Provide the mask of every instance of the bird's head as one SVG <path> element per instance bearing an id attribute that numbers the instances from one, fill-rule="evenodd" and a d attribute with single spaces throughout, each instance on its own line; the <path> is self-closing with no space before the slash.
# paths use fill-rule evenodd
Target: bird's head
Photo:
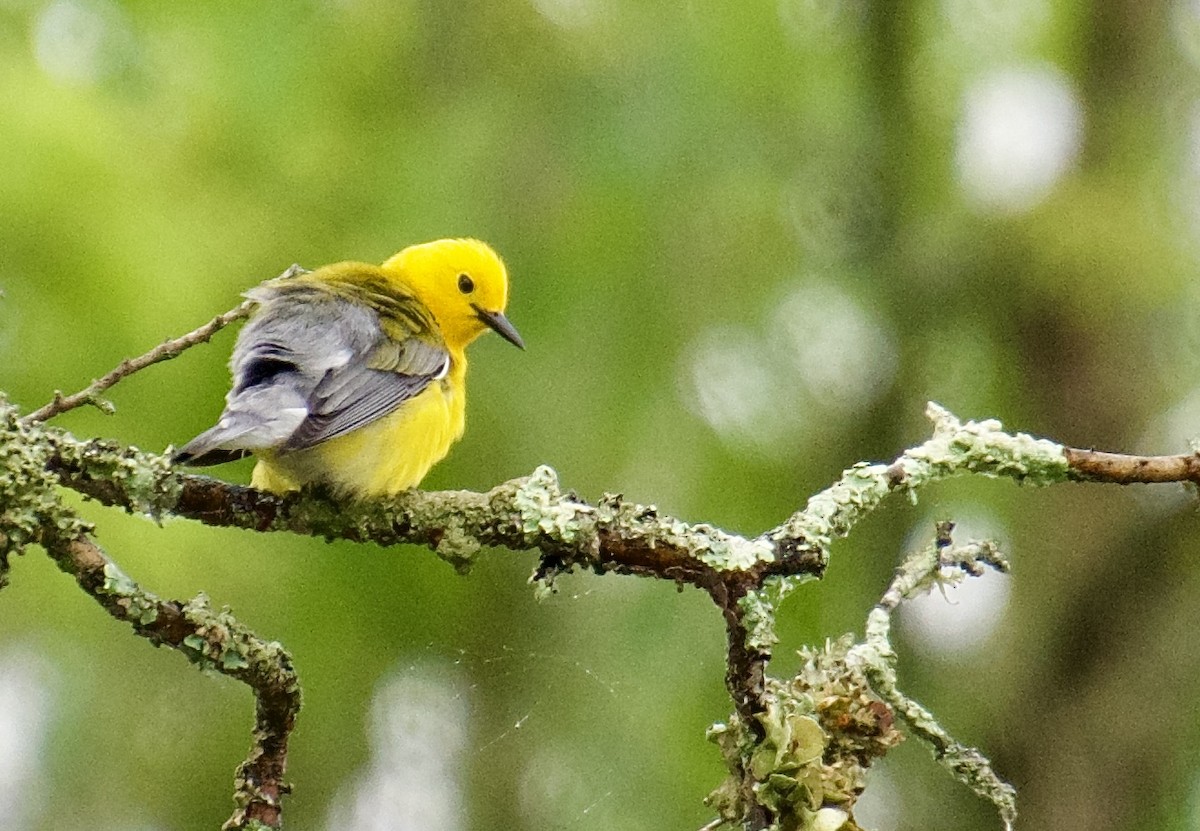
<path id="1" fill-rule="evenodd" d="M 525 348 L 520 335 L 504 314 L 508 296 L 508 279 L 505 266 L 497 254 L 485 243 L 472 239 L 444 239 L 405 248 L 382 264 L 383 271 L 406 284 L 434 315 L 448 346 L 461 349 L 490 328 L 518 347 Z"/>

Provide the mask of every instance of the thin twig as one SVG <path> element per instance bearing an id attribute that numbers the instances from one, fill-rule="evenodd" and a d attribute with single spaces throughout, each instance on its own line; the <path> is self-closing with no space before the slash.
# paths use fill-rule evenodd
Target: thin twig
<path id="1" fill-rule="evenodd" d="M 217 316 L 202 326 L 180 337 L 169 340 L 138 357 L 124 360 L 114 369 L 79 392 L 64 396 L 60 391 L 56 391 L 53 400 L 22 419 L 24 423 L 29 424 L 41 422 L 89 403 L 109 413 L 113 411 L 112 403 L 102 399 L 100 395 L 123 379 L 156 363 L 174 358 L 191 347 L 209 341 L 217 332 L 236 321 L 247 317 L 256 305 L 255 301 L 246 300 L 237 307 Z M 275 279 L 285 279 L 307 271 L 297 264 L 293 264 Z"/>
<path id="2" fill-rule="evenodd" d="M 897 656 L 890 642 L 892 615 L 902 602 L 947 581 L 942 569 L 956 569 L 958 580 L 967 575 L 978 576 L 988 567 L 1006 573 L 1009 565 L 994 543 L 987 541 L 973 541 L 960 546 L 953 544 L 950 538 L 953 523 L 939 523 L 937 538 L 932 545 L 909 556 L 900 566 L 880 601 L 868 616 L 865 633 L 866 640 L 851 650 L 876 692 L 908 725 L 911 732 L 930 746 L 936 759 L 962 783 L 995 806 L 1007 831 L 1012 828 L 1016 818 L 1016 790 L 995 772 L 990 761 L 978 750 L 955 740 L 927 709 L 903 693 L 898 687 L 896 670 Z"/>
<path id="3" fill-rule="evenodd" d="M 24 417 L 23 421 L 28 424 L 41 422 L 86 404 L 94 405 L 107 412 L 113 412 L 112 404 L 100 398 L 101 394 L 123 379 L 153 364 L 176 357 L 190 347 L 207 341 L 217 332 L 232 322 L 246 317 L 256 304 L 248 299 L 234 309 L 218 316 L 208 323 L 181 337 L 167 341 L 139 357 L 124 360 L 114 369 L 79 392 L 65 396 L 60 392 L 56 392 L 52 401 Z"/>
<path id="4" fill-rule="evenodd" d="M 1064 452 L 1075 478 L 1082 481 L 1122 484 L 1147 484 L 1177 482 L 1185 481 L 1200 484 L 1200 454 L 1193 453 L 1170 456 L 1139 456 L 1067 447 Z"/>

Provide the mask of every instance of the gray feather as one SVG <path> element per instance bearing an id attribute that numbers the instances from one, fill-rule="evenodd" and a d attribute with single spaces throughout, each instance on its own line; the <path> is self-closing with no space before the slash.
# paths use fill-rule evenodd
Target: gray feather
<path id="1" fill-rule="evenodd" d="M 448 368 L 449 355 L 441 344 L 414 337 L 395 342 L 384 335 L 377 312 L 366 306 L 311 285 L 293 283 L 262 285 L 248 295 L 261 303 L 260 309 L 240 333 L 230 361 L 234 382 L 219 422 L 183 447 L 173 460 L 197 466 L 220 462 L 256 450 L 273 449 L 283 452 L 307 448 L 371 423 L 422 391 Z"/>

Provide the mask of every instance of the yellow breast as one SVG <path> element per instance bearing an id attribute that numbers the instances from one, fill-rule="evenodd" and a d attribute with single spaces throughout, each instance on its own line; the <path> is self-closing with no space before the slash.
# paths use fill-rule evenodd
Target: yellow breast
<path id="1" fill-rule="evenodd" d="M 261 454 L 251 481 L 256 488 L 276 492 L 295 490 L 307 483 L 318 482 L 331 486 L 339 495 L 363 497 L 390 495 L 418 485 L 432 466 L 443 458 L 463 433 L 465 424 L 464 361 L 458 361 L 446 378 L 434 383 L 391 413 L 357 430 L 306 449 L 294 452 Z"/>

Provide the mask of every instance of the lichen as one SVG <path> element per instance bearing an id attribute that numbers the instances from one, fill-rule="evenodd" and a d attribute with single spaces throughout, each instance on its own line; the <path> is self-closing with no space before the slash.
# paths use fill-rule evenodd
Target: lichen
<path id="1" fill-rule="evenodd" d="M 95 593 L 100 597 L 108 596 L 121 612 L 121 617 L 137 626 L 147 626 L 157 621 L 159 600 L 155 597 L 141 590 L 134 581 L 125 574 L 115 563 L 107 562 L 103 568 L 104 580 Z"/>
<path id="2" fill-rule="evenodd" d="M 64 539 L 72 539 L 91 530 L 91 525 L 79 518 L 61 502 L 56 491 L 54 478 L 46 469 L 49 445 L 42 438 L 40 427 L 24 425 L 17 419 L 17 410 L 0 397 L 0 570 L 6 570 L 10 555 L 22 553 L 28 545 L 38 543 L 47 528 Z"/>
<path id="3" fill-rule="evenodd" d="M 697 557 L 705 563 L 721 571 L 748 570 L 763 562 L 773 562 L 775 558 L 775 548 L 765 539 L 747 539 L 743 537 L 729 534 L 712 526 L 702 524 L 691 527 L 691 538 Z"/>
<path id="4" fill-rule="evenodd" d="M 201 593 L 182 606 L 183 617 L 192 625 L 192 632 L 183 639 L 180 649 L 195 663 L 203 669 L 218 670 L 237 678 L 252 670 L 258 677 L 273 676 L 272 685 L 294 692 L 298 689 L 296 678 L 291 668 L 291 658 L 278 642 L 262 640 L 235 618 L 227 606 L 215 612 L 206 595 Z"/>
<path id="5" fill-rule="evenodd" d="M 926 414 L 934 424 L 934 434 L 930 440 L 906 452 L 902 458 L 905 472 L 914 478 L 926 478 L 960 472 L 973 472 L 992 477 L 1004 477 L 1035 485 L 1046 485 L 1066 481 L 1069 473 L 1069 465 L 1062 445 L 1022 433 L 1010 434 L 1005 432 L 1000 421 L 994 419 L 962 422 L 938 404 L 931 402 L 927 405 Z"/>
<path id="6" fill-rule="evenodd" d="M 539 467 L 521 483 L 513 497 L 513 504 L 518 511 L 521 530 L 530 545 L 535 544 L 540 536 L 544 535 L 568 545 L 576 543 L 585 532 L 589 511 L 585 510 L 587 506 L 563 498 L 557 475 L 550 467 L 544 465 Z"/>
<path id="7" fill-rule="evenodd" d="M 453 565 L 458 572 L 464 574 L 469 571 L 475 556 L 482 549 L 478 538 L 466 530 L 462 517 L 448 513 L 441 537 L 433 548 L 437 556 Z"/>
<path id="8" fill-rule="evenodd" d="M 777 592 L 757 590 L 751 590 L 737 601 L 742 617 L 742 623 L 746 631 L 744 643 L 748 651 L 768 654 L 778 639 L 774 630 Z"/>
<path id="9" fill-rule="evenodd" d="M 742 718 L 735 713 L 728 722 L 710 727 L 709 738 L 719 745 L 731 772 L 729 778 L 709 796 L 708 802 L 727 822 L 738 823 L 745 815 L 747 794 L 742 776 L 751 778 L 750 792 L 755 801 L 771 810 L 777 831 L 821 831 L 853 828 L 853 805 L 865 786 L 866 768 L 901 740 L 888 707 L 872 692 L 863 674 L 845 660 L 853 640 L 847 639 L 827 644 L 823 649 L 803 652 L 804 666 L 795 678 L 785 683 L 770 678 L 764 699 L 767 708 L 756 716 L 756 731 L 748 730 Z"/>

